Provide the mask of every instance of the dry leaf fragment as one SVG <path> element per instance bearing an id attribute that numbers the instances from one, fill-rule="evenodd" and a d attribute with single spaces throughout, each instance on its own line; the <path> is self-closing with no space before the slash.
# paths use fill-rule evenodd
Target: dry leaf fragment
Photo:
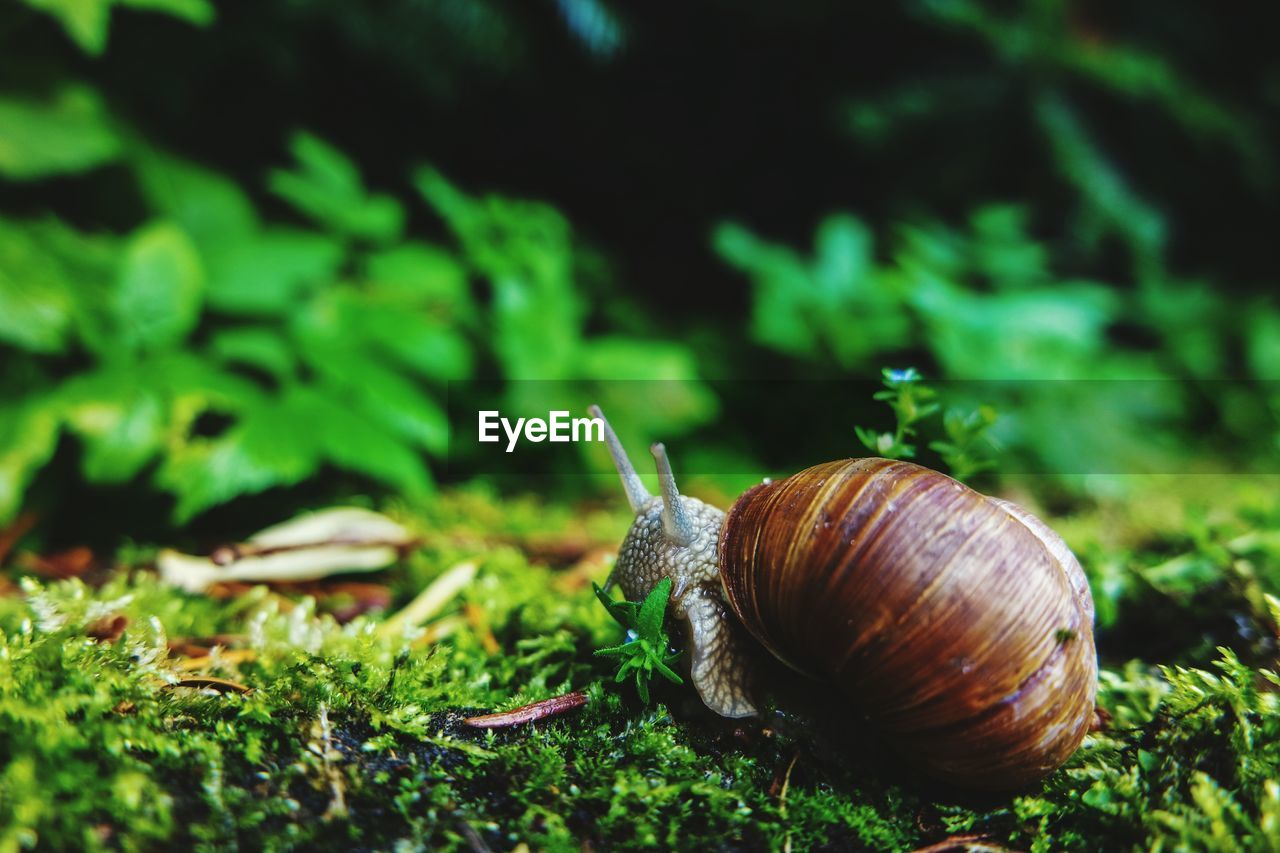
<path id="1" fill-rule="evenodd" d="M 474 579 L 478 569 L 474 562 L 466 561 L 454 566 L 442 574 L 401 610 L 380 626 L 379 633 L 384 636 L 397 636 L 424 623 L 436 615 Z"/>
<path id="2" fill-rule="evenodd" d="M 85 546 L 76 546 L 64 550 L 44 555 L 26 553 L 18 555 L 19 565 L 24 569 L 41 577 L 57 580 L 63 580 L 83 575 L 94 566 L 94 555 L 91 549 Z"/>
<path id="3" fill-rule="evenodd" d="M 238 582 L 314 580 L 337 572 L 377 570 L 394 562 L 419 541 L 406 528 L 385 516 L 369 510 L 348 507 L 329 509 L 303 515 L 255 534 L 245 543 L 218 548 L 210 557 L 197 557 L 167 549 L 158 554 L 157 565 L 163 580 L 193 592 L 203 592 L 215 583 Z"/>
<path id="4" fill-rule="evenodd" d="M 468 623 L 479 638 L 486 653 L 494 656 L 500 652 L 501 648 L 489 625 L 484 610 L 476 605 L 467 603 L 463 608 L 463 613 Z"/>
<path id="5" fill-rule="evenodd" d="M 413 641 L 411 645 L 416 648 L 424 647 L 440 641 L 463 629 L 467 624 L 465 618 L 460 615 L 454 615 L 441 618 L 427 625 L 422 635 Z"/>
<path id="6" fill-rule="evenodd" d="M 915 849 L 911 853 L 952 853 L 952 851 L 966 851 L 970 853 L 1017 853 L 1011 849 L 995 843 L 991 841 L 991 836 L 980 834 L 963 834 L 950 836 L 932 844 Z"/>
<path id="7" fill-rule="evenodd" d="M 112 616 L 105 616 L 87 625 L 85 629 L 85 634 L 96 641 L 111 643 L 119 639 L 128 623 L 127 617 L 122 614 L 116 614 Z"/>
<path id="8" fill-rule="evenodd" d="M 553 716 L 584 706 L 588 700 L 586 694 L 579 691 L 569 693 L 533 703 L 505 712 L 467 718 L 462 721 L 467 725 L 479 728 L 496 728 L 507 727 L 536 721 Z"/>
<path id="9" fill-rule="evenodd" d="M 0 564 L 3 564 L 14 546 L 33 528 L 40 517 L 35 513 L 28 511 L 22 513 L 7 526 L 0 530 Z"/>

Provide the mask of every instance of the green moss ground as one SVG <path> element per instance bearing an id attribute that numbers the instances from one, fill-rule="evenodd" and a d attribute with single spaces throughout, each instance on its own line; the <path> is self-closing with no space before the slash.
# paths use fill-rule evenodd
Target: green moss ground
<path id="1" fill-rule="evenodd" d="M 618 640 L 618 631 L 585 582 L 608 571 L 603 561 L 570 568 L 580 554 L 618 542 L 628 522 L 622 509 L 568 507 L 496 498 L 480 490 L 453 493 L 423 508 L 390 507 L 424 533 L 427 544 L 401 565 L 371 578 L 392 585 L 395 608 L 461 558 L 477 558 L 482 570 L 446 615 L 467 604 L 488 623 L 500 650 L 491 654 L 471 624 L 437 643 L 411 646 L 375 633 L 384 614 L 368 614 L 341 626 L 306 597 L 259 588 L 228 600 L 183 593 L 162 586 L 137 549 L 94 583 L 24 579 L 0 601 L 0 848 L 319 847 L 611 850 L 660 846 L 709 849 L 911 849 L 962 836 L 1016 849 L 1280 849 L 1280 682 L 1272 673 L 1279 613 L 1267 594 L 1280 588 L 1280 512 L 1273 478 L 1129 482 L 1129 492 L 1053 518 L 1088 567 L 1099 605 L 1103 724 L 1068 765 L 1034 790 L 983 799 L 923 782 L 877 749 L 874 734 L 824 703 L 821 691 L 771 669 L 772 701 L 764 721 L 742 725 L 709 717 L 686 688 L 662 684 L 650 708 L 611 681 L 610 664 L 591 651 Z M 199 671 L 253 687 L 246 695 L 173 686 L 181 672 L 172 641 L 232 634 L 231 649 L 253 649 L 253 660 L 229 658 Z M 461 725 L 468 712 L 509 708 L 574 689 L 588 690 L 589 705 L 562 717 L 494 733 Z M 85 630 L 116 613 L 128 619 L 118 639 L 94 640 Z"/>

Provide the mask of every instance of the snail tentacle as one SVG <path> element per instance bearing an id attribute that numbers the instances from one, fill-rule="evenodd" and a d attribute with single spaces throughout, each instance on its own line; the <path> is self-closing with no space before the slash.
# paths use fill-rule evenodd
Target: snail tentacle
<path id="1" fill-rule="evenodd" d="M 652 498 L 626 453 L 618 437 L 598 405 L 591 405 L 588 410 L 590 415 L 602 422 L 605 441 L 625 491 L 631 510 L 637 514 Z"/>
<path id="2" fill-rule="evenodd" d="M 687 547 L 694 539 L 696 531 L 677 489 L 669 458 L 662 443 L 653 443 L 650 448 L 655 461 L 663 498 L 662 523 L 665 535 L 676 544 Z"/>

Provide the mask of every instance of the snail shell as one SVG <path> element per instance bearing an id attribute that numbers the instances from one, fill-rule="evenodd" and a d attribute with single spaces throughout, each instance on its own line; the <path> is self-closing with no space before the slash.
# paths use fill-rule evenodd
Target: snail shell
<path id="1" fill-rule="evenodd" d="M 652 446 L 663 494 L 650 497 L 606 420 L 605 434 L 636 519 L 620 549 L 613 574 L 630 600 L 642 599 L 663 578 L 673 579 L 672 615 L 686 624 L 693 684 L 709 708 L 731 718 L 756 713 L 750 695 L 752 650 L 742 628 L 781 661 L 840 688 L 858 719 L 867 719 L 928 773 L 959 785 L 991 789 L 1020 788 L 1060 766 L 1078 747 L 1092 721 L 1097 680 L 1092 601 L 1084 572 L 1065 544 L 1047 525 L 1014 504 L 983 495 L 944 475 L 911 463 L 873 458 L 834 461 L 752 488 L 727 513 L 679 493 L 663 446 Z"/>
<path id="2" fill-rule="evenodd" d="M 720 575 L 731 608 L 748 631 L 778 658 L 797 669 L 838 686 L 875 725 L 936 776 L 981 788 L 1013 788 L 1029 783 L 1059 766 L 1076 750 L 1092 721 L 1097 680 L 1092 601 L 1083 570 L 1060 538 L 1039 520 L 1015 505 L 982 495 L 938 472 L 909 463 L 872 458 L 829 462 L 748 491 L 729 509 L 719 542 Z"/>

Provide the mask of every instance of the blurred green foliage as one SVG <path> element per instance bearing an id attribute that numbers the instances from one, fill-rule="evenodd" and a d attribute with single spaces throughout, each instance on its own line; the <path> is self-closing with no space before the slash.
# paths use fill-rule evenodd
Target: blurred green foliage
<path id="1" fill-rule="evenodd" d="M 0 345 L 7 346 L 0 425 L 0 523 L 17 513 L 31 479 L 49 462 L 64 431 L 81 442 L 81 475 L 92 484 L 121 484 L 141 476 L 175 497 L 173 516 L 178 523 L 235 497 L 306 481 L 326 465 L 362 475 L 407 496 L 423 495 L 433 483 L 424 455 L 442 461 L 448 447 L 445 385 L 472 376 L 479 363 L 492 363 L 508 379 L 624 378 L 634 363 L 651 364 L 664 379 L 695 380 L 692 358 L 681 347 L 619 335 L 587 337 L 582 261 L 569 223 L 549 205 L 490 196 L 473 199 L 428 166 L 418 170 L 413 182 L 456 239 L 456 248 L 407 236 L 407 209 L 399 198 L 368 190 L 357 165 L 327 142 L 303 132 L 292 137 L 293 167 L 271 169 L 265 186 L 303 222 L 265 220 L 251 194 L 223 175 L 151 147 L 109 110 L 93 88 L 69 83 L 47 96 L 0 97 L 0 174 L 15 182 L 79 174 L 112 162 L 124 166 L 143 203 L 142 221 L 125 234 L 83 229 L 55 216 L 0 218 Z M 44 5 L 87 52 L 102 50 L 109 3 Z M 711 402 L 694 384 L 664 415 L 663 426 L 673 429 L 705 417 Z M 203 3 L 137 3 L 206 23 Z M 620 398 L 609 401 L 624 421 L 645 423 L 642 407 Z M 483 300 L 476 281 L 491 289 Z"/>
<path id="2" fill-rule="evenodd" d="M 1206 69 L 1200 12 L 1184 6 L 1157 27 L 1138 14 L 1069 0 L 924 0 L 874 12 L 809 1 L 787 13 L 756 3 L 732 18 L 710 6 L 685 21 L 698 49 L 680 53 L 637 12 L 600 0 L 564 0 L 537 12 L 489 2 L 396 2 L 386 8 L 274 0 L 247 9 L 194 0 L 28 0 L 0 11 L 0 48 L 12 58 L 0 86 L 0 244 L 0 520 L 30 501 L 49 506 L 84 482 L 147 500 L 167 494 L 177 523 L 241 496 L 298 486 L 427 494 L 441 473 L 464 479 L 482 469 L 463 444 L 449 448 L 446 403 L 500 405 L 527 413 L 600 402 L 629 444 L 689 434 L 676 451 L 706 470 L 770 465 L 712 424 L 762 424 L 757 400 L 705 380 L 870 378 L 885 364 L 918 364 L 955 410 L 928 451 L 961 460 L 979 431 L 1037 472 L 1175 470 L 1217 462 L 1266 470 L 1276 462 L 1280 313 L 1257 255 L 1236 228 L 1227 257 L 1203 218 L 1264 212 L 1275 177 L 1268 61 L 1244 52 L 1234 73 Z M 740 195 L 733 172 L 709 167 L 708 150 L 752 150 L 796 185 Z M 713 90 L 725 103 L 713 116 L 648 101 L 654 60 L 690 86 L 688 103 Z M 742 33 L 772 34 L 753 44 L 767 55 L 808 38 L 815 56 L 796 58 L 799 86 L 736 43 Z M 704 145 L 655 147 L 628 122 L 648 128 L 675 121 Z M 540 471 L 608 467 L 599 447 Z M 927 62 L 868 49 L 879 38 L 918 45 Z M 461 186 L 539 187 L 556 205 Z M 706 70 L 721 62 L 750 76 L 728 89 Z M 1025 380 L 968 392 L 948 380 Z M 815 222 L 812 251 L 793 249 L 803 222 Z M 856 41 L 836 51 L 820 34 L 829 27 Z M 581 100 L 554 95 L 565 79 L 580 81 Z M 644 393 L 620 380 L 663 380 Z M 1145 380 L 1108 389 L 1096 380 Z M 771 128 L 754 125 L 757 100 Z"/>
<path id="3" fill-rule="evenodd" d="M 471 377 L 476 359 L 490 355 L 509 378 L 617 377 L 630 361 L 670 363 L 670 379 L 692 379 L 691 359 L 668 345 L 613 336 L 587 340 L 582 332 L 586 307 L 577 291 L 572 229 L 556 211 L 542 204 L 466 196 L 433 169 L 421 169 L 415 183 L 457 237 L 458 250 L 405 237 L 405 206 L 392 196 L 369 192 L 351 160 L 315 136 L 300 133 L 291 144 L 296 166 L 271 172 L 268 188 L 313 224 L 307 228 L 264 223 L 246 193 L 213 172 L 141 146 L 125 150 L 154 218 L 123 238 L 83 233 L 55 220 L 4 220 L 0 246 L 10 260 L 0 294 L 0 338 L 25 354 L 10 381 L 0 519 L 15 513 L 28 480 L 50 456 L 63 427 L 84 443 L 83 474 L 92 483 L 120 483 L 136 476 L 157 459 L 152 482 L 175 495 L 177 522 L 242 494 L 304 481 L 325 464 L 365 475 L 411 497 L 428 491 L 432 478 L 420 454 L 443 458 L 449 444 L 442 397 L 445 383 Z M 200 421 L 214 414 L 231 420 L 214 435 L 201 434 Z M 490 282 L 493 298 L 482 306 L 472 286 L 473 275 Z M 88 357 L 88 370 L 66 371 L 68 357 Z"/>

